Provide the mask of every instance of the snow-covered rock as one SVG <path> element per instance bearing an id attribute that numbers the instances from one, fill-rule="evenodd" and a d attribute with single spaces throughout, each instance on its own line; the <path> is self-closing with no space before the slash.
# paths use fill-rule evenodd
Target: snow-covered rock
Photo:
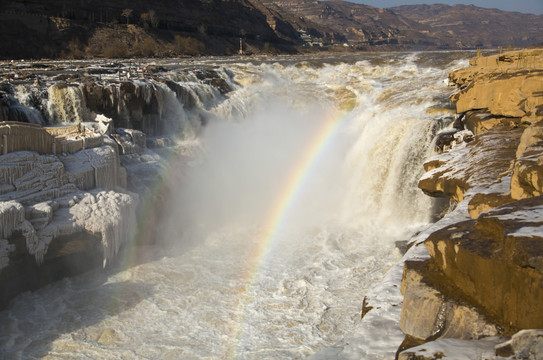
<path id="1" fill-rule="evenodd" d="M 44 155 L 29 151 L 13 152 L 0 156 L 0 272 L 0 286 L 3 290 L 0 300 L 0 308 L 19 292 L 45 285 L 49 281 L 90 269 L 97 264 L 95 260 L 99 255 L 103 266 L 115 258 L 122 244 L 131 238 L 135 225 L 136 212 L 139 196 L 123 189 L 126 184 L 126 173 L 120 165 L 119 155 L 114 142 L 106 140 L 104 145 L 79 151 L 74 154 Z"/>

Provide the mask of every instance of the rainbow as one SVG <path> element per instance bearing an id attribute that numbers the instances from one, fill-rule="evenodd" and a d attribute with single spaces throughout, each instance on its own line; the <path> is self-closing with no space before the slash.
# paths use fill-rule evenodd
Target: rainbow
<path id="1" fill-rule="evenodd" d="M 249 319 L 244 319 L 245 308 L 250 305 L 251 299 L 250 295 L 252 287 L 257 283 L 262 267 L 272 255 L 274 245 L 280 237 L 281 230 L 286 223 L 292 208 L 296 203 L 307 183 L 313 174 L 315 166 L 332 143 L 338 133 L 345 116 L 344 112 L 337 111 L 333 114 L 328 116 L 314 133 L 305 149 L 300 155 L 289 175 L 287 176 L 262 228 L 261 234 L 256 241 L 250 255 L 246 273 L 244 277 L 246 286 L 243 295 L 244 299 L 240 303 L 240 318 L 236 319 L 237 325 L 233 341 L 229 349 L 227 358 L 231 359 L 235 357 L 237 347 L 241 344 L 243 335 L 242 326 Z"/>

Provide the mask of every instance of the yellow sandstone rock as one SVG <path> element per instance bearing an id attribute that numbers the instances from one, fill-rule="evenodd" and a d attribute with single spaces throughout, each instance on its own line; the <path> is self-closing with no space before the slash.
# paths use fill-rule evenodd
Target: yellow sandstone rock
<path id="1" fill-rule="evenodd" d="M 532 114 L 543 108 L 543 65 L 543 49 L 535 49 L 508 53 L 486 57 L 480 57 L 472 59 L 470 67 L 458 70 L 450 74 L 450 80 L 460 86 L 460 90 L 452 96 L 451 100 L 456 103 L 457 113 L 463 113 L 470 110 L 486 109 L 491 114 L 498 116 L 523 118 Z"/>
<path id="2" fill-rule="evenodd" d="M 468 338 L 481 333 L 493 333 L 492 323 L 503 329 L 505 335 L 510 335 L 521 329 L 543 329 L 543 204 L 543 49 L 534 49 L 472 59 L 470 67 L 453 72 L 449 77 L 460 89 L 451 97 L 465 127 L 475 134 L 475 139 L 463 148 L 441 153 L 428 160 L 425 165 L 426 173 L 419 182 L 419 187 L 428 195 L 448 198 L 455 202 L 468 201 L 467 208 L 472 219 L 451 224 L 431 234 L 424 243 L 430 256 L 428 260 L 406 261 L 402 283 L 403 300 L 401 327 L 409 339 L 428 341 L 443 337 Z"/>

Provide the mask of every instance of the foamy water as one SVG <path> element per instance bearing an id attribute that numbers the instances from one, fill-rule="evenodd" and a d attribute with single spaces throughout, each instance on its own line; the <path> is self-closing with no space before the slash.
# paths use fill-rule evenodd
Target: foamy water
<path id="1" fill-rule="evenodd" d="M 394 241 L 405 240 L 430 222 L 432 203 L 416 187 L 424 159 L 432 153 L 432 138 L 444 123 L 435 120 L 451 113 L 441 107 L 449 92 L 443 81 L 451 69 L 465 64 L 464 53 L 420 53 L 416 54 L 383 54 L 320 58 L 285 57 L 248 62 L 203 58 L 201 66 L 217 67 L 236 89 L 224 99 L 208 102 L 205 112 L 210 121 L 197 139 L 180 140 L 200 154 L 187 166 L 173 160 L 165 166 L 178 188 L 168 204 L 168 216 L 161 221 L 156 247 L 125 250 L 121 263 L 132 265 L 63 280 L 36 292 L 21 294 L 0 316 L 0 354 L 6 359 L 229 359 L 302 359 L 337 343 L 359 324 L 363 297 L 401 257 Z M 398 344 L 390 343 L 390 349 L 370 355 L 374 359 L 387 359 Z M 138 249 L 141 259 L 135 264 L 130 260 Z M 190 123 L 190 112 L 180 118 Z"/>

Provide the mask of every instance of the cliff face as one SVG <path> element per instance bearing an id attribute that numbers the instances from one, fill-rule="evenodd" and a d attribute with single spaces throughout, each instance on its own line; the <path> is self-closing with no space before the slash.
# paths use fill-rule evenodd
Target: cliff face
<path id="1" fill-rule="evenodd" d="M 402 328 L 410 344 L 448 338 L 475 340 L 490 335 L 508 336 L 522 329 L 543 328 L 543 313 L 539 305 L 543 300 L 543 211 L 543 165 L 543 146 L 541 128 L 543 121 L 543 50 L 511 52 L 488 57 L 476 57 L 470 63 L 470 67 L 453 72 L 448 78 L 459 88 L 451 99 L 456 105 L 463 127 L 475 134 L 475 140 L 467 144 L 455 144 L 460 148 L 437 155 L 425 164 L 426 173 L 420 181 L 418 187 L 431 196 L 450 197 L 455 209 L 436 224 L 439 229 L 414 246 L 424 246 L 429 254 L 426 258 L 406 262 L 402 287 L 405 299 L 402 310 Z M 534 350 L 541 357 L 536 340 L 531 339 L 528 348 L 505 346 L 511 354 Z M 406 359 L 421 353 L 423 347 L 404 351 L 399 358 Z M 436 309 L 428 306 L 429 298 Z"/>
<path id="2" fill-rule="evenodd" d="M 67 0 L 58 0 L 48 2 L 9 0 L 4 2 L 0 11 L 0 35 L 3 45 L 0 51 L 0 58 L 79 57 L 114 57 L 159 56 L 214 54 L 236 54 L 239 49 L 239 38 L 243 37 L 252 51 L 261 51 L 266 43 L 268 51 L 278 47 L 288 52 L 288 46 L 296 43 L 297 32 L 279 13 L 265 9 L 257 0 L 215 0 L 211 1 L 197 0 L 185 0 L 181 1 L 163 0 L 151 3 L 144 1 L 132 1 L 128 3 L 89 1 L 75 3 Z"/>

